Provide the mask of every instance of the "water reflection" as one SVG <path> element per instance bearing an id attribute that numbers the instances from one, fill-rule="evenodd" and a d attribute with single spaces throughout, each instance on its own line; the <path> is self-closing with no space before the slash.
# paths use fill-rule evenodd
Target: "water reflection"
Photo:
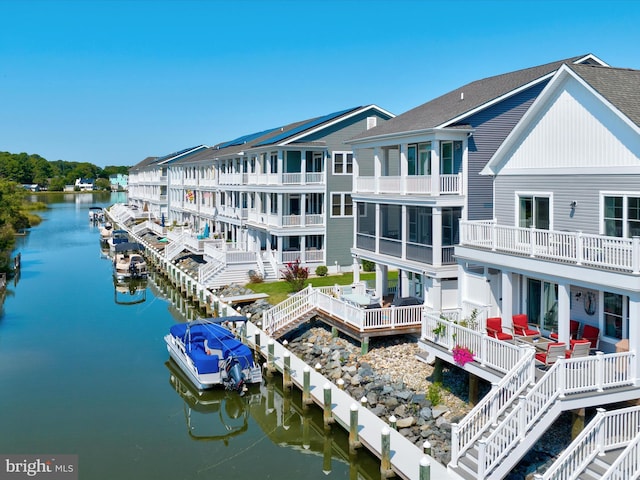
<path id="1" fill-rule="evenodd" d="M 259 385 L 251 385 L 244 395 L 222 389 L 199 391 L 188 380 L 173 361 L 169 359 L 165 364 L 169 372 L 169 383 L 182 399 L 187 432 L 190 438 L 197 441 L 222 441 L 227 446 L 232 438 L 241 435 L 249 430 L 249 419 L 257 424 L 269 440 L 274 444 L 305 453 L 322 457 L 322 472 L 328 475 L 333 469 L 333 461 L 348 465 L 351 479 L 379 479 L 379 461 L 367 451 L 349 452 L 348 435 L 341 427 L 325 428 L 321 410 L 314 406 L 305 408 L 302 403 L 301 396 L 297 390 L 290 392 L 283 389 L 281 385 L 281 378 L 276 376 Z"/>
<path id="2" fill-rule="evenodd" d="M 114 274 L 113 278 L 114 288 L 114 300 L 117 305 L 133 305 L 142 303 L 146 301 L 147 288 L 148 283 L 146 278 L 118 279 Z"/>

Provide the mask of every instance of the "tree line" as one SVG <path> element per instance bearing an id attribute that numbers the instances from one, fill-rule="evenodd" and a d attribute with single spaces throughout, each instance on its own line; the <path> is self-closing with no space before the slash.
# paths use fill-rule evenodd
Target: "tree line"
<path id="1" fill-rule="evenodd" d="M 61 160 L 49 161 L 37 154 L 0 152 L 0 179 L 5 179 L 21 184 L 37 184 L 52 191 L 63 191 L 65 185 L 74 184 L 77 178 L 87 178 L 94 179 L 98 188 L 109 188 L 109 176 L 117 173 L 128 174 L 128 166 L 107 166 L 103 168 L 87 162 L 72 162 Z"/>

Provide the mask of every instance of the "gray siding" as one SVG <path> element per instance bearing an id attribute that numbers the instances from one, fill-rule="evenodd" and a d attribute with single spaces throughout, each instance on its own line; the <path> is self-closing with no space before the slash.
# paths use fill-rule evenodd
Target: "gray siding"
<path id="1" fill-rule="evenodd" d="M 548 82 L 544 82 L 505 100 L 465 120 L 469 124 L 476 129 L 469 141 L 468 192 L 469 202 L 467 216 L 468 220 L 481 220 L 493 218 L 493 194 L 492 189 L 493 177 L 478 174 L 491 158 L 507 136 Z"/>
<path id="2" fill-rule="evenodd" d="M 640 196 L 640 176 L 632 175 L 525 175 L 519 176 L 504 175 L 496 177 L 495 186 L 496 207 L 495 212 L 499 224 L 517 226 L 516 192 L 538 193 L 552 193 L 552 199 L 550 207 L 552 211 L 552 230 L 580 231 L 586 233 L 599 234 L 599 227 L 602 214 L 600 210 L 600 193 L 604 191 L 609 192 L 637 192 Z M 575 200 L 577 204 L 575 211 L 571 215 L 570 203 Z"/>
<path id="3" fill-rule="evenodd" d="M 352 265 L 350 250 L 353 245 L 353 238 L 354 226 L 353 217 L 341 218 L 331 217 L 331 192 L 352 192 L 353 182 L 353 175 L 333 175 L 333 164 L 326 164 L 327 178 L 327 186 L 325 202 L 325 209 L 327 221 L 325 243 L 327 266 L 334 266 L 336 261 L 341 265 Z M 325 141 L 330 152 L 339 151 L 352 152 L 352 147 L 346 142 L 367 129 L 367 118 L 373 116 L 378 117 L 378 126 L 389 119 L 385 116 L 371 110 L 339 123 L 316 134 L 304 137 L 303 142 L 316 141 Z M 370 150 L 359 152 L 365 155 L 364 162 L 373 164 L 373 152 Z"/>

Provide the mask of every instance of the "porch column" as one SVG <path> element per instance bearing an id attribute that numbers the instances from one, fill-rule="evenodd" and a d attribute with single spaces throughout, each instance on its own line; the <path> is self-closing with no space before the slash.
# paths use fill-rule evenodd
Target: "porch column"
<path id="1" fill-rule="evenodd" d="M 282 184 L 282 175 L 284 172 L 284 151 L 282 150 L 278 150 L 277 153 L 277 165 L 278 183 Z"/>
<path id="2" fill-rule="evenodd" d="M 375 272 L 376 292 L 379 296 L 383 297 L 387 294 L 388 282 L 388 266 L 377 263 L 375 265 Z"/>
<path id="3" fill-rule="evenodd" d="M 277 225 L 281 227 L 282 227 L 283 220 L 282 215 L 283 217 L 284 208 L 283 210 L 284 202 L 284 196 L 282 193 L 278 193 L 277 196 Z M 270 210 L 269 213 L 270 215 L 273 210 Z"/>
<path id="4" fill-rule="evenodd" d="M 304 227 L 306 224 L 306 194 L 302 192 L 300 200 L 300 215 L 301 217 L 300 222 L 300 226 Z"/>
<path id="5" fill-rule="evenodd" d="M 558 307 L 557 311 L 558 331 L 558 342 L 564 342 L 568 347 L 570 344 L 570 326 L 569 322 L 570 318 L 570 285 L 566 283 L 558 283 Z"/>
<path id="6" fill-rule="evenodd" d="M 635 359 L 634 357 L 636 380 L 636 386 L 640 385 L 640 293 L 635 292 L 629 295 L 629 328 L 628 332 L 629 342 L 629 351 L 635 351 Z"/>
<path id="7" fill-rule="evenodd" d="M 381 229 L 380 208 L 380 204 L 376 203 L 375 206 L 375 252 L 378 253 L 380 252 L 379 246 L 380 246 Z"/>
<path id="8" fill-rule="evenodd" d="M 431 195 L 439 195 L 440 193 L 440 141 L 434 140 L 431 144 L 431 165 L 430 163 L 431 171 Z"/>
<path id="9" fill-rule="evenodd" d="M 432 264 L 435 268 L 441 266 L 442 260 L 442 207 L 432 207 Z"/>
<path id="10" fill-rule="evenodd" d="M 357 284 L 360 280 L 360 273 L 358 257 L 354 255 L 353 260 L 353 282 Z"/>
<path id="11" fill-rule="evenodd" d="M 406 232 L 408 231 L 407 226 L 407 206 L 402 204 L 401 209 L 401 228 L 400 232 L 401 250 L 401 258 L 406 260 L 406 255 L 408 236 Z"/>
<path id="12" fill-rule="evenodd" d="M 375 146 L 373 150 L 374 162 L 374 167 L 375 189 L 374 187 L 375 193 L 379 193 L 379 185 L 378 180 L 382 173 L 382 168 L 380 152 L 380 148 Z"/>
<path id="13" fill-rule="evenodd" d="M 306 185 L 306 154 L 306 150 L 301 150 L 301 185 Z"/>
<path id="14" fill-rule="evenodd" d="M 352 182 L 352 192 L 356 192 L 358 191 L 356 187 L 357 185 L 357 179 L 359 176 L 359 164 L 357 156 L 357 154 L 359 150 L 355 148 L 353 149 Z"/>
<path id="15" fill-rule="evenodd" d="M 401 291 L 400 293 L 402 298 L 409 296 L 410 291 L 409 288 L 408 272 L 403 269 L 399 271 L 399 275 L 401 278 Z"/>
<path id="16" fill-rule="evenodd" d="M 304 235 L 300 235 L 300 260 L 302 264 L 306 263 L 306 238 Z"/>
<path id="17" fill-rule="evenodd" d="M 402 195 L 406 194 L 406 181 L 408 174 L 408 155 L 407 157 L 408 145 L 406 144 L 402 144 L 399 146 L 400 150 L 400 185 L 400 189 L 399 193 Z"/>
<path id="18" fill-rule="evenodd" d="M 513 273 L 508 271 L 502 271 L 501 286 L 501 296 L 502 300 L 500 309 L 503 326 L 511 328 L 513 327 L 512 314 L 513 316 Z M 491 293 L 489 293 L 489 298 L 491 298 Z M 490 285 L 487 286 L 491 289 Z"/>
<path id="19" fill-rule="evenodd" d="M 441 279 L 437 278 L 433 278 L 429 292 L 425 292 L 425 295 L 431 294 L 430 295 L 430 302 L 432 307 L 436 312 L 442 312 L 442 298 Z M 429 297 L 425 296 L 425 301 Z"/>

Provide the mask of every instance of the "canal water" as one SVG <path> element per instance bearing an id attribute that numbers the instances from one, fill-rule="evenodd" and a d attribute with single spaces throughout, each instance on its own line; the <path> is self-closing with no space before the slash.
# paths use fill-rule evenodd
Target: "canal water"
<path id="1" fill-rule="evenodd" d="M 284 393 L 277 377 L 250 390 L 244 397 L 218 390 L 199 395 L 170 363 L 163 338 L 170 326 L 195 314 L 156 273 L 140 289 L 117 290 L 113 282 L 111 261 L 101 254 L 98 227 L 89 225 L 88 212 L 89 206 L 107 206 L 126 199 L 122 194 L 52 194 L 36 198 L 49 204 L 50 209 L 42 214 L 44 221 L 17 242 L 23 265 L 18 281 L 10 283 L 0 317 L 0 454 L 41 455 L 78 454 L 78 478 L 83 480 L 144 479 L 269 479 L 380 478 L 378 460 L 365 451 L 349 457 L 347 433 L 338 427 L 324 431 L 320 408 L 301 409 L 300 392 Z"/>

